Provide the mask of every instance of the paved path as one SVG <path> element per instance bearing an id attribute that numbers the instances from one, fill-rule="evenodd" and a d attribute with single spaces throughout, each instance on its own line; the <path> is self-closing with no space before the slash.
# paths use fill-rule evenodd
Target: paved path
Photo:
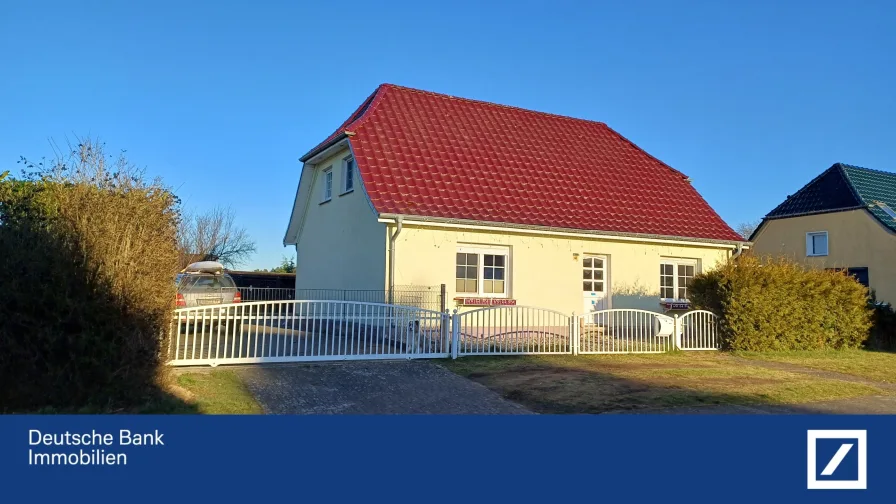
<path id="1" fill-rule="evenodd" d="M 236 372 L 267 413 L 274 414 L 525 414 L 530 412 L 521 406 L 506 400 L 485 387 L 455 374 L 431 362 L 423 361 L 353 361 L 349 362 L 243 366 L 230 368 Z"/>

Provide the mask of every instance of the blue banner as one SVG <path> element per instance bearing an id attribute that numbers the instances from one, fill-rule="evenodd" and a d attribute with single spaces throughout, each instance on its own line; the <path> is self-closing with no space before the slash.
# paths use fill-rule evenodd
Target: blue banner
<path id="1" fill-rule="evenodd" d="M 247 417 L 148 416 L 0 416 L 0 481 L 5 502 L 64 502 L 84 496 L 95 502 L 224 502 L 278 498 L 293 502 L 364 501 L 378 499 L 413 502 L 450 501 L 601 502 L 628 502 L 680 498 L 692 502 L 894 502 L 896 492 L 896 416 L 699 416 L 606 415 L 602 416 L 417 416 Z"/>

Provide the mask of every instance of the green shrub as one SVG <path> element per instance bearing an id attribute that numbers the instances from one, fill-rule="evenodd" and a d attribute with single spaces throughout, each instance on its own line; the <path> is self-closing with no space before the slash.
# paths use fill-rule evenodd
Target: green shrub
<path id="1" fill-rule="evenodd" d="M 712 311 L 721 316 L 722 347 L 731 350 L 765 351 L 857 348 L 868 338 L 872 322 L 867 289 L 846 274 L 821 269 L 807 268 L 784 258 L 760 258 L 745 254 L 715 270 L 697 276 L 688 290 L 695 307 Z"/>
<path id="2" fill-rule="evenodd" d="M 48 167 L 29 165 L 32 171 L 17 179 L 0 180 L 0 289 L 5 295 L 0 307 L 0 411 L 14 411 L 42 409 L 124 408 L 138 404 L 154 391 L 162 364 L 163 330 L 171 316 L 177 258 L 175 238 L 178 201 L 159 181 L 149 182 L 122 157 L 112 160 L 103 154 L 101 146 L 87 142 L 73 149 L 71 155 Z"/>
<path id="3" fill-rule="evenodd" d="M 866 343 L 867 348 L 875 350 L 896 351 L 896 312 L 891 304 L 877 302 L 876 297 L 873 292 L 868 304 L 873 314 L 873 326 L 871 331 L 871 335 Z"/>

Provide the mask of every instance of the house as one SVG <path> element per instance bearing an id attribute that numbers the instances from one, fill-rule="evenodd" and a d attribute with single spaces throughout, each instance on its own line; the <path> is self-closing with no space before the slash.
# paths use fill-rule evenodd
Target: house
<path id="1" fill-rule="evenodd" d="M 297 246 L 297 289 L 315 288 L 389 290 L 392 285 L 447 285 L 448 309 L 498 304 L 539 306 L 570 314 L 609 308 L 640 308 L 653 311 L 686 307 L 688 281 L 696 274 L 726 261 L 749 244 L 726 224 L 691 185 L 689 177 L 658 160 L 603 123 L 383 84 L 334 132 L 300 158 L 303 166 L 284 244 Z"/>
<path id="2" fill-rule="evenodd" d="M 879 301 L 896 302 L 896 201 L 896 173 L 874 170 L 840 163 L 836 163 L 815 178 L 771 211 L 750 237 L 754 243 L 753 252 L 765 255 L 786 255 L 808 265 L 827 268 L 845 269 L 862 283 L 874 290 Z"/>

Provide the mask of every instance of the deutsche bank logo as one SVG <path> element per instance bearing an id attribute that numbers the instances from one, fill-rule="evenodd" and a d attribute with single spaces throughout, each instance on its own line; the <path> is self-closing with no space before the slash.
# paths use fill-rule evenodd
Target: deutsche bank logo
<path id="1" fill-rule="evenodd" d="M 867 489 L 867 430 L 807 430 L 807 445 L 808 489 Z"/>

